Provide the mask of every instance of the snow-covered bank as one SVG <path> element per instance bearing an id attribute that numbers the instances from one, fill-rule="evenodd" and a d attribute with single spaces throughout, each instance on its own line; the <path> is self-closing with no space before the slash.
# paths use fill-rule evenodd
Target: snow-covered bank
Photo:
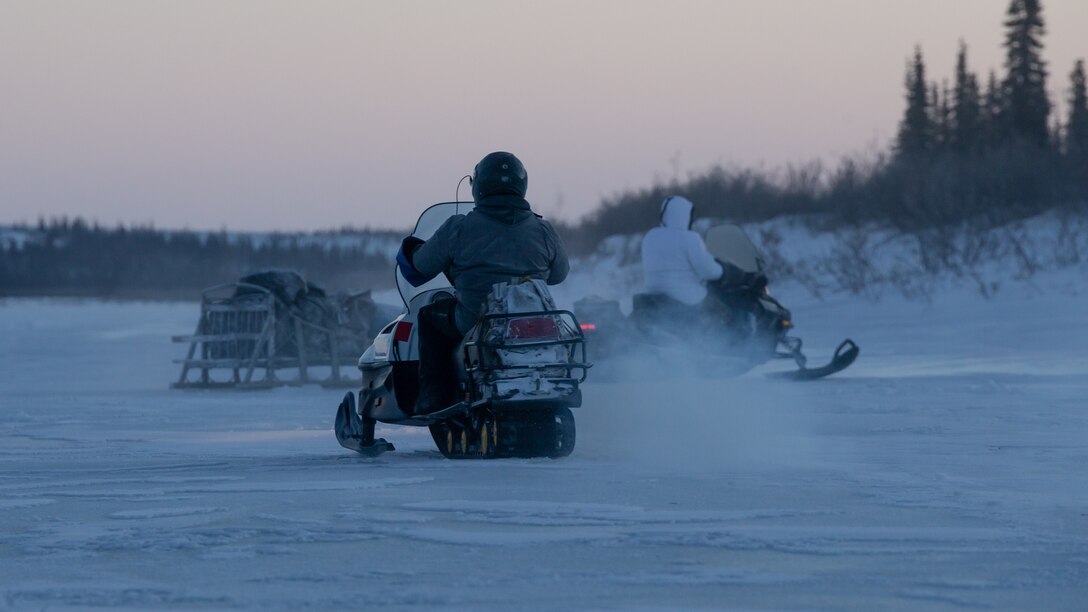
<path id="1" fill-rule="evenodd" d="M 850 228 L 833 231 L 817 230 L 800 218 L 788 217 L 742 226 L 766 258 L 773 290 L 796 296 L 856 295 L 869 301 L 893 296 L 925 301 L 950 293 L 969 293 L 991 298 L 1003 292 L 1055 292 L 1076 296 L 1088 283 L 1088 215 L 1050 213 L 1026 220 L 991 229 L 966 226 L 908 234 L 877 227 Z M 574 264 L 570 279 L 557 293 L 569 302 L 590 293 L 614 299 L 629 300 L 632 289 L 641 286 L 640 249 L 642 234 L 608 237 L 594 254 Z M 703 218 L 694 227 L 702 232 L 714 222 Z"/>
<path id="2" fill-rule="evenodd" d="M 812 384 L 769 383 L 758 370 L 735 380 L 651 380 L 586 384 L 576 451 L 568 460 L 450 461 L 441 459 L 425 431 L 383 427 L 399 450 L 376 460 L 363 459 L 335 444 L 330 425 L 341 392 L 312 387 L 246 393 L 169 391 L 182 350 L 168 335 L 191 331 L 196 305 L 9 300 L 0 303 L 0 609 L 297 608 L 481 609 L 917 608 L 1082 609 L 1088 583 L 1088 354 L 1081 302 L 1055 292 L 1004 291 L 989 301 L 968 290 L 942 292 L 926 303 L 889 296 L 879 303 L 838 295 L 818 301 L 801 288 L 785 287 L 802 336 L 816 355 L 849 334 L 864 347 L 859 362 L 836 378 Z M 1068 268 L 1050 281 L 1085 286 Z"/>

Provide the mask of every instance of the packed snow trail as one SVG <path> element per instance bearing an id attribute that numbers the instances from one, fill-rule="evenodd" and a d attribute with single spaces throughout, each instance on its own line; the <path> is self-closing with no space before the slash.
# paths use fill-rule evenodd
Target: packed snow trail
<path id="1" fill-rule="evenodd" d="M 767 366 L 734 380 L 643 380 L 625 384 L 587 382 L 575 455 L 561 460 L 452 461 L 441 459 L 425 429 L 378 427 L 399 450 L 368 460 L 337 446 L 330 424 L 342 391 L 308 387 L 256 392 L 170 392 L 180 349 L 168 336 L 190 332 L 197 305 L 6 300 L 0 306 L 0 608 L 224 608 L 267 609 L 357 607 L 478 609 L 915 608 L 1083 609 L 1088 583 L 1088 358 L 1081 300 L 1045 295 L 1009 295 L 994 303 L 963 295 L 944 295 L 932 304 L 790 301 L 809 350 L 824 355 L 847 333 L 866 347 L 861 359 L 839 377 L 813 383 L 771 382 L 762 375 L 784 364 Z"/>

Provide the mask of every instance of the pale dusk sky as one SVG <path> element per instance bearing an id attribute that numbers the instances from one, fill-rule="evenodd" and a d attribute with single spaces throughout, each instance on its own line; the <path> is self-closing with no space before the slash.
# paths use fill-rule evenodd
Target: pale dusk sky
<path id="1" fill-rule="evenodd" d="M 901 115 L 904 67 L 916 44 L 921 45 L 932 77 L 950 79 L 960 38 L 969 46 L 969 63 L 984 82 L 990 68 L 1002 73 L 1005 0 L 490 1 L 314 1 L 0 0 L 0 223 L 33 222 L 39 216 L 78 215 L 107 224 L 141 222 L 174 229 L 305 230 L 344 226 L 406 227 L 428 203 L 453 199 L 457 182 L 488 151 L 503 149 L 521 156 L 529 171 L 529 199 L 545 216 L 574 219 L 595 207 L 607 195 L 721 163 L 772 167 L 819 158 L 827 161 L 888 145 Z M 1074 60 L 1088 57 L 1088 0 L 1044 0 L 1049 89 L 1062 114 Z"/>

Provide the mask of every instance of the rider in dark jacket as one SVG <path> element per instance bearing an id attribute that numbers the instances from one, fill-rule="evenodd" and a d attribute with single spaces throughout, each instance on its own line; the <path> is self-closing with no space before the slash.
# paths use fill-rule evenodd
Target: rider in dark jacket
<path id="1" fill-rule="evenodd" d="M 420 309 L 417 323 L 420 336 L 420 395 L 414 410 L 418 415 L 454 404 L 457 384 L 450 357 L 466 333 L 483 313 L 492 284 L 527 278 L 542 279 L 550 285 L 561 283 L 569 272 L 569 263 L 559 236 L 551 225 L 533 212 L 524 197 L 527 189 L 527 174 L 520 160 L 511 153 L 495 152 L 484 157 L 475 168 L 471 182 L 475 208 L 467 214 L 450 217 L 426 243 L 411 237 L 405 239 L 398 260 L 406 280 L 423 282 L 441 273 L 448 275 L 456 291 L 456 299 L 437 301 Z"/>

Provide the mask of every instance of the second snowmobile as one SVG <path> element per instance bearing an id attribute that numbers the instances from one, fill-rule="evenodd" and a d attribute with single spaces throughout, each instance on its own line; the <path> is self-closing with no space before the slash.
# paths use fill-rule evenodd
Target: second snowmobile
<path id="1" fill-rule="evenodd" d="M 705 237 L 707 251 L 723 266 L 722 279 L 707 283 L 708 296 L 703 307 L 690 307 L 659 294 L 637 294 L 633 296 L 631 316 L 624 316 L 618 301 L 589 296 L 575 303 L 575 311 L 587 336 L 593 340 L 593 358 L 604 365 L 623 356 L 656 349 L 655 368 L 697 352 L 700 369 L 709 374 L 739 374 L 771 359 L 788 359 L 795 363 L 797 369 L 771 374 L 777 377 L 799 380 L 822 378 L 843 370 L 852 364 L 860 352 L 858 345 L 849 339 L 842 341 L 827 364 L 810 368 L 802 349 L 802 339 L 788 334 L 793 328 L 792 313 L 769 293 L 765 272 L 765 262 L 752 242 L 738 225 L 724 224 L 710 228 Z"/>

